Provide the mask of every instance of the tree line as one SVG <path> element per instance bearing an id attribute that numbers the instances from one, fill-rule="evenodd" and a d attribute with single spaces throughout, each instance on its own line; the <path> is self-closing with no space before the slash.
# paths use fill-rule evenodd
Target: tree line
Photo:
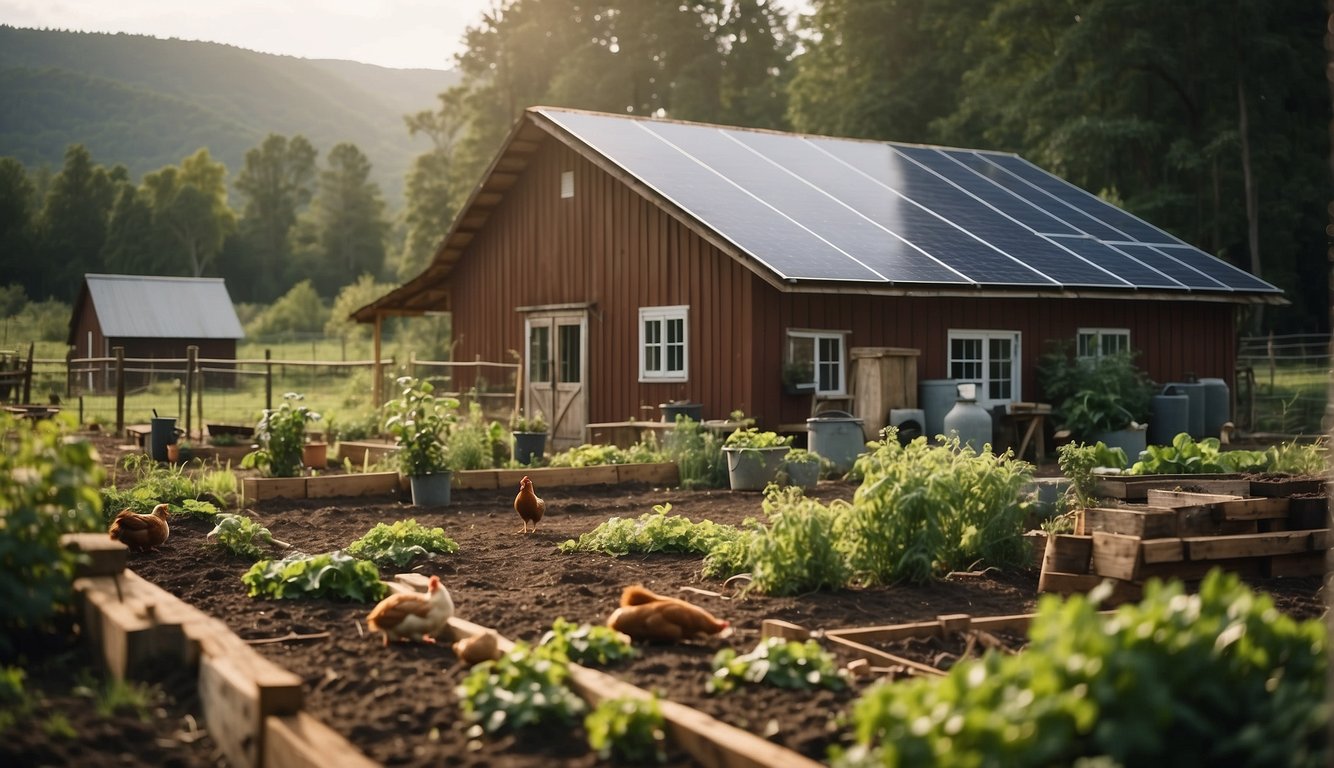
<path id="1" fill-rule="evenodd" d="M 13 278 L 33 296 L 69 296 L 86 270 L 224 275 L 237 300 L 270 301 L 304 278 L 327 300 L 363 274 L 388 283 L 410 278 L 423 268 L 524 108 L 539 104 L 830 135 L 1013 151 L 1186 240 L 1283 288 L 1293 305 L 1248 318 L 1253 327 L 1283 332 L 1328 327 L 1325 203 L 1329 198 L 1329 90 L 1325 81 L 1324 10 L 1304 0 L 1175 0 L 814 0 L 810 13 L 795 16 L 769 0 L 507 0 L 496 5 L 468 30 L 455 64 L 463 79 L 431 108 L 406 117 L 406 130 L 431 142 L 407 173 L 404 209 L 391 216 L 366 174 L 370 161 L 353 145 L 338 145 L 318 164 L 316 149 L 300 136 L 271 136 L 249 152 L 231 187 L 242 208 L 229 209 L 225 171 L 202 151 L 133 185 L 121 170 L 100 168 L 77 146 L 49 179 L 0 160 L 0 249 L 33 255 Z"/>

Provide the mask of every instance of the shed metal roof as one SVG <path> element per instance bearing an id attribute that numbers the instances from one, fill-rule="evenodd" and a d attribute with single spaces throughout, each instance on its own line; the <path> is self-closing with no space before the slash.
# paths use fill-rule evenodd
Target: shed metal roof
<path id="1" fill-rule="evenodd" d="M 97 314 L 104 337 L 112 338 L 152 338 L 241 339 L 245 336 L 223 279 L 152 276 L 89 274 L 85 276 L 88 297 Z"/>

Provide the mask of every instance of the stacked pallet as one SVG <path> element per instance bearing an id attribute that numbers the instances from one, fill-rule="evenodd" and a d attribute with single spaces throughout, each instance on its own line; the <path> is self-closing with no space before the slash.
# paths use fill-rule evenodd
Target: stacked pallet
<path id="1" fill-rule="evenodd" d="M 1049 536 L 1038 591 L 1062 593 L 1085 592 L 1107 579 L 1113 580 L 1113 601 L 1138 598 L 1141 585 L 1150 578 L 1200 580 L 1216 566 L 1249 578 L 1312 576 L 1323 574 L 1331 540 L 1325 517 L 1295 503 L 1288 497 L 1250 495 L 1248 482 L 1239 478 L 1200 482 L 1197 477 L 1194 486 L 1205 485 L 1206 492 L 1174 490 L 1185 484 L 1180 480 L 1147 479 L 1123 481 L 1123 494 L 1145 503 L 1126 503 L 1126 499 L 1080 511 L 1074 535 Z M 1104 485 L 1103 491 L 1118 489 Z"/>

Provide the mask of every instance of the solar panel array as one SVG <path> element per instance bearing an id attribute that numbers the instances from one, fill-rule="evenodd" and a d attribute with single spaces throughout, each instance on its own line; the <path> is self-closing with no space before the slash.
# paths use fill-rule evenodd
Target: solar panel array
<path id="1" fill-rule="evenodd" d="M 659 193 L 786 280 L 984 287 L 1134 289 L 1277 294 L 1276 287 L 1204 252 L 1012 154 L 857 141 L 541 108 L 537 111 Z"/>

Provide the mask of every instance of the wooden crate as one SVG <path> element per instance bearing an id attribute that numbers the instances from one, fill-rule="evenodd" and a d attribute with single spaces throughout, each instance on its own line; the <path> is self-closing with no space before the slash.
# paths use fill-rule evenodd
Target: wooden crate
<path id="1" fill-rule="evenodd" d="M 378 473 L 361 473 L 341 475 L 328 475 L 306 478 L 306 498 L 324 498 L 346 496 L 390 495 L 399 492 L 399 476 L 397 472 L 380 472 Z"/>
<path id="2" fill-rule="evenodd" d="M 1202 489 L 1212 493 L 1231 494 L 1243 496 L 1249 493 L 1250 481 L 1235 474 L 1198 475 L 1149 475 L 1137 476 L 1123 475 L 1098 477 L 1095 489 L 1095 495 L 1102 498 L 1115 498 L 1130 501 L 1143 501 L 1150 489 Z"/>
<path id="3" fill-rule="evenodd" d="M 278 498 L 306 498 L 306 477 L 282 478 L 266 478 L 248 477 L 242 479 L 242 504 L 253 503 Z"/>
<path id="4" fill-rule="evenodd" d="M 1177 536 L 1177 514 L 1173 509 L 1157 506 L 1125 506 L 1123 507 L 1100 507 L 1088 508 L 1080 511 L 1077 529 L 1089 535 L 1095 532 L 1112 533 L 1148 539 Z"/>
<path id="5" fill-rule="evenodd" d="M 913 638 L 945 637 L 969 630 L 1026 632 L 1034 614 L 1025 614 L 974 618 L 966 614 L 940 615 L 936 620 L 901 624 L 829 630 L 823 634 L 826 639 L 841 646 L 858 657 L 878 666 L 901 668 L 909 674 L 921 676 L 943 676 L 945 672 L 934 667 L 884 651 L 869 644 L 875 642 L 889 642 Z"/>

